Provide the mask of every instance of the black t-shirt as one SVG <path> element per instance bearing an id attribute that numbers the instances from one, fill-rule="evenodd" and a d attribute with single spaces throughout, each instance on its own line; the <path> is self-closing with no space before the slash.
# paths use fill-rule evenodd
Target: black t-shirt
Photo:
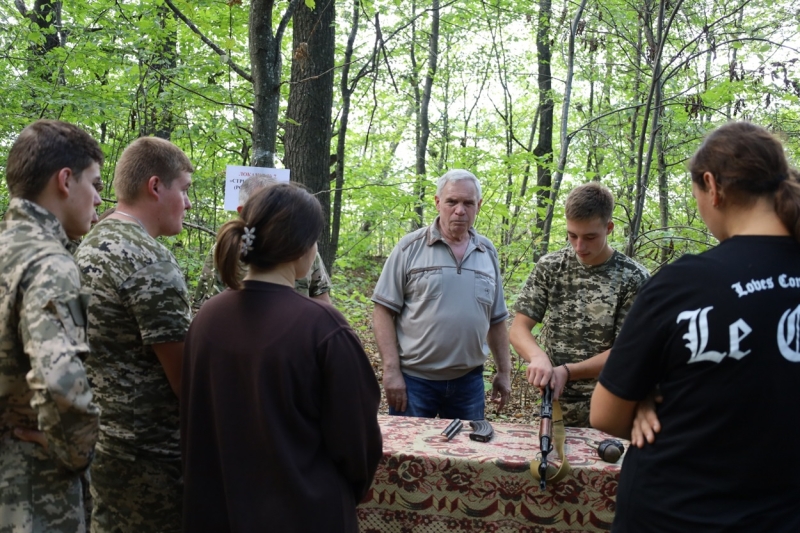
<path id="1" fill-rule="evenodd" d="M 687 255 L 662 270 L 639 293 L 600 377 L 600 382 L 614 395 L 629 400 L 640 400 L 658 385 L 665 401 L 656 409 L 662 426 L 654 444 L 630 449 L 622 467 L 614 532 L 760 531 L 797 533 L 800 529 L 800 297 L 800 246 L 790 237 L 736 236 L 700 255 Z"/>

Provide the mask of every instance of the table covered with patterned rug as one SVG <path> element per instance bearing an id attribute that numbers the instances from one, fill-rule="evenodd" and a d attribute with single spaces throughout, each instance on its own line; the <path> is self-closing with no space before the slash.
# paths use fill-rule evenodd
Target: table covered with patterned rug
<path id="1" fill-rule="evenodd" d="M 565 478 L 542 491 L 529 470 L 530 461 L 539 453 L 538 426 L 494 423 L 495 436 L 489 443 L 471 441 L 467 435 L 471 430 L 468 424 L 451 442 L 443 441 L 440 435 L 450 420 L 380 416 L 384 454 L 371 488 L 357 509 L 361 533 L 407 533 L 484 532 L 513 533 L 588 532 L 607 531 L 613 519 L 618 476 L 622 459 L 613 465 L 599 459 L 595 447 L 609 435 L 593 429 L 566 428 L 566 454 L 572 469 Z"/>

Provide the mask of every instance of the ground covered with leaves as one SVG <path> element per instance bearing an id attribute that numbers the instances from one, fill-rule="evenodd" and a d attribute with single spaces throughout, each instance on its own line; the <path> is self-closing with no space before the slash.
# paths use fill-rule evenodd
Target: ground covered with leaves
<path id="1" fill-rule="evenodd" d="M 371 261 L 364 264 L 339 269 L 334 273 L 332 297 L 334 304 L 345 316 L 362 341 L 376 374 L 378 381 L 382 385 L 382 364 L 372 330 L 371 318 L 373 306 L 370 298 L 384 261 Z M 533 388 L 525 381 L 523 360 L 512 350 L 512 388 L 510 401 L 499 413 L 490 401 L 491 391 L 491 381 L 494 374 L 494 363 L 491 357 L 486 361 L 484 380 L 487 392 L 486 399 L 486 418 L 491 421 L 519 423 L 529 423 L 534 412 L 538 412 L 538 397 Z M 380 414 L 387 414 L 389 410 L 382 392 Z"/>

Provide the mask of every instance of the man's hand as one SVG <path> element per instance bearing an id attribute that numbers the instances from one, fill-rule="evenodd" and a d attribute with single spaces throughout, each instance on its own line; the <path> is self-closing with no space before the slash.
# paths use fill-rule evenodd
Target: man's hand
<path id="1" fill-rule="evenodd" d="M 496 412 L 500 412 L 507 403 L 510 397 L 511 385 L 511 360 L 510 356 L 508 331 L 505 320 L 490 325 L 487 335 L 487 342 L 492 353 L 495 363 L 496 374 L 492 383 L 492 392 L 490 400 L 497 405 Z"/>
<path id="2" fill-rule="evenodd" d="M 507 403 L 510 397 L 511 388 L 510 381 L 510 374 L 498 372 L 493 379 L 492 386 L 492 394 L 490 398 L 491 402 L 497 404 L 496 412 L 500 412 Z"/>
<path id="3" fill-rule="evenodd" d="M 663 397 L 655 390 L 637 404 L 631 432 L 631 443 L 638 448 L 643 448 L 646 442 L 651 444 L 654 442 L 656 433 L 660 432 L 661 427 L 656 412 L 656 403 L 662 403 Z"/>
<path id="4" fill-rule="evenodd" d="M 24 442 L 31 442 L 39 444 L 46 451 L 48 447 L 47 441 L 44 432 L 32 429 L 16 428 L 15 427 L 14 432 L 15 437 Z"/>
<path id="5" fill-rule="evenodd" d="M 383 385 L 388 405 L 395 410 L 403 413 L 407 407 L 407 400 L 406 385 L 402 373 L 398 370 L 388 370 L 384 369 L 383 380 Z"/>
<path id="6" fill-rule="evenodd" d="M 531 360 L 526 369 L 526 377 L 528 382 L 532 385 L 540 389 L 544 389 L 547 384 L 552 382 L 553 372 L 553 367 L 548 356 L 544 353 L 538 356 L 534 356 Z"/>
<path id="7" fill-rule="evenodd" d="M 400 367 L 400 361 L 396 331 L 394 321 L 396 313 L 387 307 L 376 303 L 373 312 L 373 330 L 380 355 L 383 362 L 383 386 L 386 397 L 387 403 L 394 411 L 405 412 L 407 405 L 407 394 L 406 385 Z"/>

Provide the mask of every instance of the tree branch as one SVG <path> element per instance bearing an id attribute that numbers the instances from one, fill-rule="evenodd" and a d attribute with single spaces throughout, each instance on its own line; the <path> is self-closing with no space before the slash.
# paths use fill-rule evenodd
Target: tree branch
<path id="1" fill-rule="evenodd" d="M 28 13 L 27 9 L 23 0 L 14 0 L 15 5 L 19 11 L 22 16 L 27 18 L 28 17 Z"/>
<path id="2" fill-rule="evenodd" d="M 252 84 L 253 80 L 251 74 L 240 67 L 231 59 L 230 55 L 223 50 L 201 32 L 197 26 L 189 19 L 173 4 L 172 0 L 164 0 L 166 4 L 173 12 L 181 20 L 195 33 L 200 37 L 202 41 L 221 57 L 225 59 L 224 63 L 228 65 L 233 70 L 243 78 Z"/>
<path id="3" fill-rule="evenodd" d="M 224 102 L 213 99 L 199 92 L 176 81 L 166 73 L 160 70 L 160 68 L 149 63 L 145 59 L 142 63 L 161 76 L 163 76 L 165 80 L 181 89 L 217 105 L 224 106 L 240 107 L 251 112 L 253 111 L 253 107 L 245 104 L 241 104 L 233 102 Z"/>
<path id="4" fill-rule="evenodd" d="M 299 4 L 299 0 L 291 0 L 284 13 L 281 20 L 278 25 L 277 29 L 276 29 L 274 38 L 277 43 L 281 43 L 284 33 L 289 22 L 292 18 Z"/>
<path id="5" fill-rule="evenodd" d="M 187 222 L 184 219 L 183 223 L 183 227 L 184 226 L 204 232 L 212 236 L 212 237 L 216 237 L 217 233 L 205 227 Z"/>

